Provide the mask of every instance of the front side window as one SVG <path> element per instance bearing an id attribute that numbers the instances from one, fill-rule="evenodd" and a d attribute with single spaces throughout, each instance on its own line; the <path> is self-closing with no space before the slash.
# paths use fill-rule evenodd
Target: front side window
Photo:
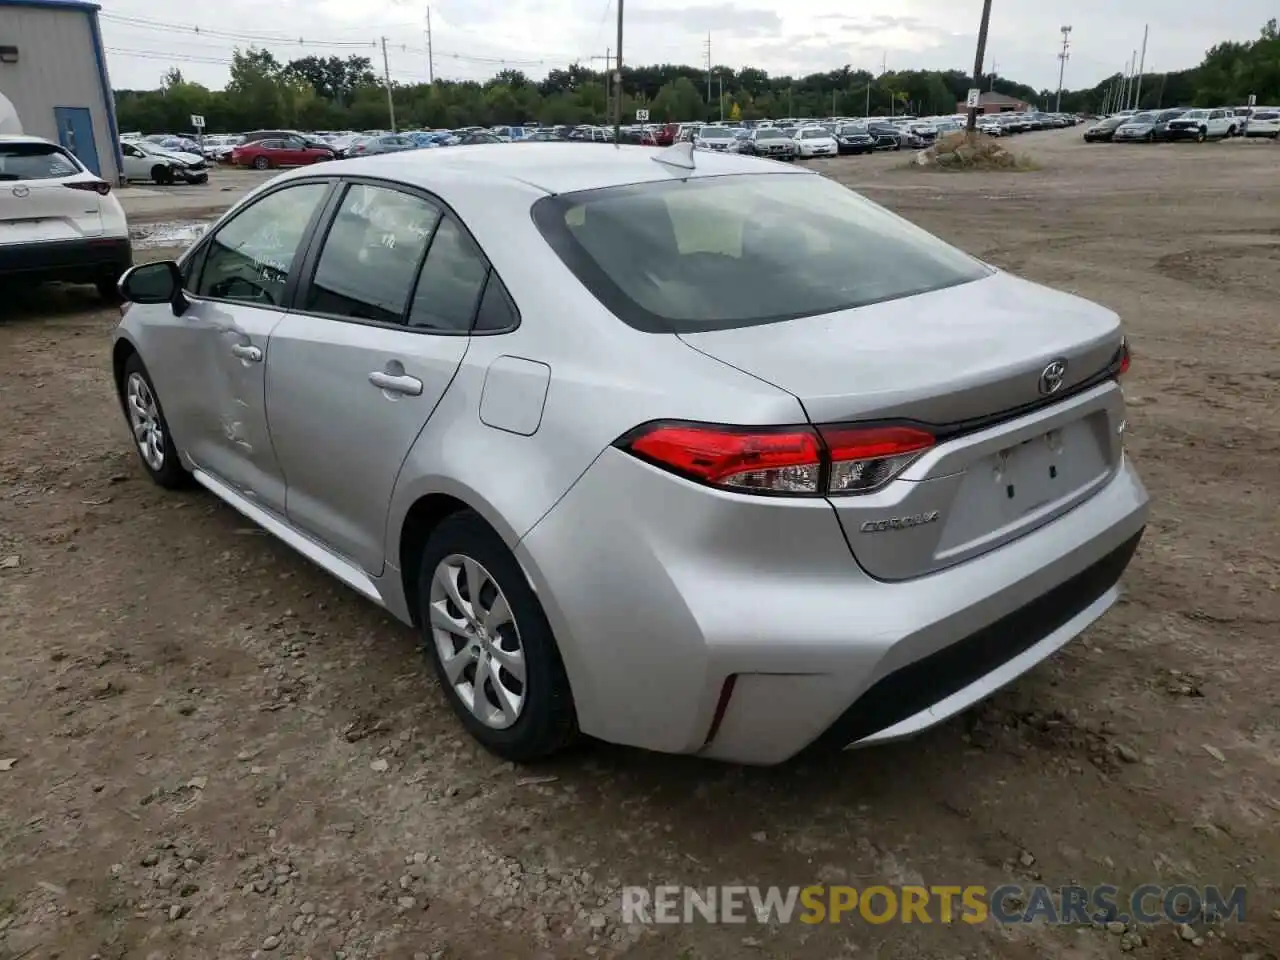
<path id="1" fill-rule="evenodd" d="M 532 209 L 541 233 L 581 282 L 621 319 L 643 330 L 668 332 L 695 332 L 751 325 L 839 311 L 961 284 L 990 275 L 987 267 L 899 217 L 822 176 L 797 174 L 757 174 L 700 178 L 587 191 L 543 198 Z"/>
<path id="2" fill-rule="evenodd" d="M 385 188 L 356 184 L 347 191 L 330 228 L 302 306 L 304 310 L 332 316 L 389 323 L 402 323 L 417 271 L 440 216 L 440 208 L 422 198 Z"/>
<path id="3" fill-rule="evenodd" d="M 306 229 L 329 188 L 326 183 L 306 183 L 272 192 L 237 214 L 211 237 L 196 293 L 201 296 L 249 303 L 262 306 L 281 306 L 284 301 L 284 292 Z"/>

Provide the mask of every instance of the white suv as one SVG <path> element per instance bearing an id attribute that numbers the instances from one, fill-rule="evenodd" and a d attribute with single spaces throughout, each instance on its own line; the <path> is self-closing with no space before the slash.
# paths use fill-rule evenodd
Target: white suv
<path id="1" fill-rule="evenodd" d="M 57 281 L 95 284 L 104 298 L 115 298 L 117 280 L 133 262 L 125 213 L 109 184 L 84 168 L 76 157 L 56 143 L 29 135 L 0 136 L 0 280 L 14 279 L 33 283 Z"/>

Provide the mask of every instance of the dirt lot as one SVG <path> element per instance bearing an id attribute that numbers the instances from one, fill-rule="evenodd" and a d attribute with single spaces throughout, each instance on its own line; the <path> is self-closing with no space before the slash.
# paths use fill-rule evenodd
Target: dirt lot
<path id="1" fill-rule="evenodd" d="M 0 887 L 0 958 L 379 957 L 855 958 L 1275 957 L 1280 939 L 1280 685 L 1276 656 L 1279 576 L 1280 148 L 1272 143 L 1087 147 L 1067 131 L 1016 139 L 1043 167 L 1034 173 L 985 175 L 908 172 L 894 155 L 831 161 L 823 169 L 979 256 L 1030 278 L 1098 300 L 1124 315 L 1136 349 L 1129 385 L 1131 450 L 1155 499 L 1153 522 L 1127 578 L 1128 597 L 1096 629 L 979 709 L 911 742 L 761 771 L 593 745 L 538 770 L 512 769 L 463 738 L 406 630 L 200 491 L 172 496 L 152 486 L 138 467 L 109 382 L 108 336 L 114 317 L 82 290 L 46 291 L 0 304 Z M 1198 946 L 1167 924 L 1126 934 L 1091 927 L 894 925 L 625 927 L 618 921 L 619 884 L 998 883 L 1246 884 L 1248 922 L 1198 930 Z"/>

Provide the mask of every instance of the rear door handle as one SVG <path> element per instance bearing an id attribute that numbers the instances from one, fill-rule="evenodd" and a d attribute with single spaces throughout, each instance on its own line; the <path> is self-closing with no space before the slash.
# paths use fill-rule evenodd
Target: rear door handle
<path id="1" fill-rule="evenodd" d="M 250 362 L 261 362 L 263 355 L 261 349 L 251 344 L 236 344 L 231 347 L 231 351 L 233 355 L 242 360 Z"/>
<path id="2" fill-rule="evenodd" d="M 412 376 L 391 374 L 381 371 L 374 371 L 369 374 L 369 381 L 376 386 L 385 391 L 412 396 L 420 396 L 424 390 L 422 381 Z"/>

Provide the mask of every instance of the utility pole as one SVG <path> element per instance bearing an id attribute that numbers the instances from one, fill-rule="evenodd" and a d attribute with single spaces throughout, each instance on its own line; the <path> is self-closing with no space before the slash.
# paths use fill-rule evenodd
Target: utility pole
<path id="1" fill-rule="evenodd" d="M 614 87 L 616 99 L 615 106 L 614 139 L 615 146 L 620 144 L 620 134 L 623 100 L 622 76 L 623 50 L 624 0 L 617 0 L 617 53 L 616 62 L 617 68 L 614 80 Z"/>
<path id="2" fill-rule="evenodd" d="M 707 65 L 706 82 L 707 92 L 706 99 L 708 107 L 712 98 L 712 72 L 711 35 L 709 31 L 706 42 L 706 61 Z"/>
<path id="3" fill-rule="evenodd" d="M 397 130 L 394 107 L 391 81 L 389 73 L 389 68 L 387 50 L 387 39 L 384 35 L 381 39 L 382 52 L 384 63 L 384 77 L 386 88 L 387 99 L 391 132 L 396 134 Z"/>
<path id="4" fill-rule="evenodd" d="M 431 14 L 429 5 L 426 10 L 426 32 L 429 82 L 434 84 L 434 64 L 432 36 Z"/>
<path id="5" fill-rule="evenodd" d="M 723 122 L 725 118 L 724 111 L 723 78 L 723 75 L 717 77 L 718 87 L 718 93 L 720 112 L 720 121 Z"/>
<path id="6" fill-rule="evenodd" d="M 1128 101 L 1128 89 L 1130 66 L 1127 61 L 1120 82 L 1119 110 L 1126 109 Z"/>
<path id="7" fill-rule="evenodd" d="M 992 0 L 984 0 L 983 8 L 978 37 L 973 74 L 974 82 L 980 86 L 980 81 L 987 40 Z M 975 106 L 968 109 L 967 132 L 971 139 L 976 133 L 977 116 L 979 108 Z"/>
<path id="8" fill-rule="evenodd" d="M 990 77 L 989 91 L 994 93 L 994 83 L 998 73 L 998 65 L 993 59 Z"/>
<path id="9" fill-rule="evenodd" d="M 1165 87 L 1165 83 L 1167 76 L 1167 72 L 1161 74 L 1161 79 L 1156 109 L 1161 109 L 1163 102 L 1163 95 Z"/>
<path id="10" fill-rule="evenodd" d="M 1128 95 L 1126 101 L 1126 109 L 1134 109 L 1134 93 L 1138 55 L 1137 50 L 1133 50 L 1130 62 L 1130 71 L 1128 89 Z"/>
<path id="11" fill-rule="evenodd" d="M 1061 112 L 1061 99 L 1065 67 L 1066 63 L 1069 58 L 1069 38 L 1072 28 L 1070 25 L 1065 25 L 1060 28 L 1062 35 L 1062 51 L 1057 55 L 1060 62 L 1059 80 L 1055 105 L 1055 113 Z"/>
<path id="12" fill-rule="evenodd" d="M 1135 108 L 1140 107 L 1140 100 L 1142 80 L 1145 67 L 1145 54 L 1148 38 L 1149 25 L 1144 25 L 1144 33 L 1139 64 L 1134 105 Z"/>

